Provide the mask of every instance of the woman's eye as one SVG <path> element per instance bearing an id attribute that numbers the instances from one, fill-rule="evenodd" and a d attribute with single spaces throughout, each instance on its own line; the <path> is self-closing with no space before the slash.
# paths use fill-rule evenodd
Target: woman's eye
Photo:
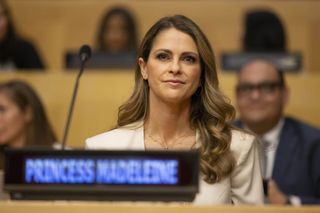
<path id="1" fill-rule="evenodd" d="M 193 56 L 185 56 L 183 60 L 191 64 L 195 63 L 196 62 L 196 58 Z"/>
<path id="2" fill-rule="evenodd" d="M 169 59 L 169 55 L 164 53 L 161 53 L 156 56 L 159 60 L 165 61 L 163 60 L 168 60 Z"/>

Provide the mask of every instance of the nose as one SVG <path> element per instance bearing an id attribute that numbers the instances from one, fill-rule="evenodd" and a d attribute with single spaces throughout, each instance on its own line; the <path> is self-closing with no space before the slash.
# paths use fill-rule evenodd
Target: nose
<path id="1" fill-rule="evenodd" d="M 178 59 L 174 59 L 171 64 L 170 71 L 170 73 L 175 74 L 177 74 L 181 72 L 180 61 Z"/>
<path id="2" fill-rule="evenodd" d="M 251 91 L 250 97 L 253 99 L 255 99 L 255 100 L 260 98 L 260 94 L 261 95 L 259 90 L 255 89 Z"/>

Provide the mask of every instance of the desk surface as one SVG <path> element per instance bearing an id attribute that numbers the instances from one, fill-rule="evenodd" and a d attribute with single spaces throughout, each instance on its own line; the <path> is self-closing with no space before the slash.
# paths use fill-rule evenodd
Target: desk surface
<path id="1" fill-rule="evenodd" d="M 79 202 L 57 201 L 53 202 L 27 201 L 0 201 L 0 213 L 21 213 L 19 212 L 27 213 L 44 213 L 67 213 L 76 212 L 85 213 L 92 212 L 97 213 L 101 212 L 106 213 L 119 213 L 123 212 L 128 213 L 158 213 L 162 212 L 169 213 L 210 213 L 214 212 L 219 213 L 241 213 L 239 212 L 254 213 L 258 212 L 261 213 L 295 213 L 320 212 L 320 206 L 288 207 L 266 206 L 225 206 L 194 206 L 187 204 L 174 204 L 152 203 L 134 203 L 126 202 L 122 203 L 100 202 Z"/>

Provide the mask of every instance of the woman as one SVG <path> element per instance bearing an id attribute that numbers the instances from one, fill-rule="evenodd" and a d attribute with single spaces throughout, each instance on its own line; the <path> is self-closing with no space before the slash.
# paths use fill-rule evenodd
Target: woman
<path id="1" fill-rule="evenodd" d="M 138 65 L 135 74 L 135 87 L 132 95 L 126 103 L 120 107 L 117 128 L 113 130 L 88 139 L 85 143 L 87 147 L 93 149 L 163 149 L 167 150 L 176 149 L 186 150 L 193 149 L 198 149 L 201 154 L 200 166 L 202 174 L 200 185 L 200 192 L 194 200 L 194 204 L 222 204 L 229 203 L 258 204 L 263 202 L 263 194 L 257 143 L 253 136 L 233 129 L 229 122 L 235 115 L 234 109 L 219 90 L 218 81 L 213 52 L 207 38 L 195 23 L 186 17 L 179 15 L 162 18 L 150 28 L 143 40 L 139 52 Z"/>
<path id="2" fill-rule="evenodd" d="M 30 146 L 52 147 L 57 140 L 57 139 L 49 123 L 43 106 L 35 91 L 26 82 L 15 80 L 0 84 L 0 161 L 3 161 L 3 150 L 5 147 L 16 148 L 20 148 Z M 0 170 L 2 167 L 3 162 L 0 162 Z"/>
<path id="3" fill-rule="evenodd" d="M 124 53 L 128 52 L 135 53 L 137 48 L 137 37 L 135 21 L 133 15 L 127 10 L 123 8 L 119 7 L 115 7 L 106 13 L 102 19 L 100 25 L 97 36 L 97 50 L 100 52 L 115 53 L 113 54 L 120 53 Z"/>
<path id="4" fill-rule="evenodd" d="M 16 34 L 13 23 L 8 6 L 4 0 L 0 0 L 0 71 L 10 71 L 20 69 L 43 69 L 44 66 L 36 50 L 33 45 L 29 42 L 23 39 Z"/>

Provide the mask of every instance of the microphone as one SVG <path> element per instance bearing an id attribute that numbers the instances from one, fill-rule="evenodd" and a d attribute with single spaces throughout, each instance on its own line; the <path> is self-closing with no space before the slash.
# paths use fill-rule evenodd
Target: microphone
<path id="1" fill-rule="evenodd" d="M 81 61 L 81 63 L 83 63 L 87 61 L 91 56 L 91 50 L 90 46 L 86 45 L 84 45 L 80 48 L 79 53 L 79 57 Z"/>
<path id="2" fill-rule="evenodd" d="M 61 149 L 64 150 L 65 148 L 66 143 L 69 129 L 70 123 L 72 116 L 74 105 L 77 94 L 79 82 L 81 76 L 84 70 L 84 66 L 87 60 L 88 61 L 90 59 L 91 55 L 91 49 L 89 45 L 84 45 L 80 48 L 79 53 L 79 57 L 81 62 L 80 66 L 80 70 L 77 76 L 76 82 L 75 83 L 71 101 L 68 114 L 67 119 L 64 130 L 64 132 Z"/>

